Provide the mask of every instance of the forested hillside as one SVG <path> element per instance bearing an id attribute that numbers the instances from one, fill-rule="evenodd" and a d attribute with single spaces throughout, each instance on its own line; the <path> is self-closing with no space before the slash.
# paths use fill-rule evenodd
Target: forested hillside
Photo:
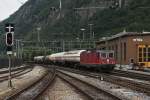
<path id="1" fill-rule="evenodd" d="M 0 23 L 0 28 L 2 32 L 3 33 L 4 33 L 3 29 L 4 25 L 4 23 L 8 22 L 12 22 L 16 24 L 16 27 L 15 34 L 17 38 L 28 40 L 37 40 L 37 28 L 41 27 L 40 34 L 40 38 L 44 40 L 68 39 L 76 39 L 78 36 L 80 39 L 81 30 L 79 29 L 84 28 L 86 29 L 85 32 L 87 36 L 90 31 L 89 26 L 89 24 L 93 24 L 91 30 L 95 32 L 95 36 L 98 40 L 101 36 L 111 35 L 109 34 L 115 34 L 125 29 L 128 31 L 150 31 L 150 0 L 130 0 L 130 2 L 128 2 L 127 6 L 122 5 L 122 8 L 117 7 L 119 6 L 113 7 L 117 0 L 116 0 L 112 4 L 112 2 L 107 3 L 104 1 L 110 1 L 108 0 L 62 0 L 61 5 L 62 3 L 61 7 L 59 0 L 29 0 L 28 2 L 24 4 L 21 8 L 7 19 Z M 93 7 L 100 7 L 98 8 L 91 8 Z M 85 8 L 83 9 L 78 9 L 80 8 Z"/>

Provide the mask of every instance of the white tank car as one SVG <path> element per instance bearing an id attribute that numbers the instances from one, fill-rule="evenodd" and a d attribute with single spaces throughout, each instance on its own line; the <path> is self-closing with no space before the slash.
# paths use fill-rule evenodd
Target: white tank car
<path id="1" fill-rule="evenodd" d="M 50 61 L 55 61 L 53 62 L 58 61 L 62 61 L 62 58 L 65 52 L 60 52 L 62 53 L 57 53 L 49 55 L 49 57 L 48 57 Z"/>
<path id="2" fill-rule="evenodd" d="M 35 58 L 34 56 L 34 61 L 38 63 L 39 63 L 43 62 L 44 58 L 44 56 L 36 56 Z"/>
<path id="3" fill-rule="evenodd" d="M 50 55 L 46 55 L 45 58 L 44 63 L 48 63 L 46 64 L 50 63 L 49 56 L 50 58 Z"/>
<path id="4" fill-rule="evenodd" d="M 63 52 L 52 54 L 48 56 L 49 61 L 58 62 L 80 62 L 80 56 L 81 52 L 86 51 L 84 50 L 75 50 L 73 51 Z"/>
<path id="5" fill-rule="evenodd" d="M 49 60 L 49 56 L 51 55 L 46 55 L 45 58 L 46 61 Z"/>
<path id="6" fill-rule="evenodd" d="M 73 51 L 69 51 L 64 53 L 62 57 L 63 62 L 64 61 L 71 62 L 80 62 L 80 56 L 81 52 L 86 51 L 84 50 L 75 50 Z"/>

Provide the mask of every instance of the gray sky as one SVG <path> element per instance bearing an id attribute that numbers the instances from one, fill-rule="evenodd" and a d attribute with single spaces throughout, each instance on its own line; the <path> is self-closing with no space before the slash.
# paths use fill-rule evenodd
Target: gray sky
<path id="1" fill-rule="evenodd" d="M 0 21 L 1 21 L 7 18 L 16 11 L 18 10 L 21 5 L 27 1 L 29 0 L 0 0 Z"/>

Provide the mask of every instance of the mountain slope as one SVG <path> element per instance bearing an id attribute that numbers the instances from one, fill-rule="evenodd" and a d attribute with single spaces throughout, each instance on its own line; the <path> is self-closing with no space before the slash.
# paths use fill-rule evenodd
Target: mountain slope
<path id="1" fill-rule="evenodd" d="M 119 8 L 113 9 L 87 9 L 83 10 L 75 9 L 76 8 L 80 8 L 95 7 L 93 6 L 100 7 L 108 7 L 112 5 L 114 3 L 111 3 L 107 5 L 105 5 L 105 0 L 101 0 L 101 2 L 98 0 L 62 0 L 62 8 L 60 12 L 59 5 L 59 0 L 29 0 L 28 2 L 24 4 L 21 8 L 7 19 L 1 23 L 0 24 L 0 29 L 2 30 L 5 22 L 12 22 L 16 24 L 16 37 L 18 38 L 22 38 L 28 40 L 37 40 L 37 28 L 41 26 L 40 34 L 40 38 L 46 40 L 67 39 L 76 39 L 77 37 L 81 38 L 81 33 L 80 29 L 85 28 L 86 37 L 88 38 L 89 36 L 90 29 L 88 25 L 90 23 L 94 24 L 93 25 L 92 29 L 95 33 L 96 37 L 99 38 L 102 36 L 110 35 L 111 34 L 115 34 L 125 29 L 128 31 L 144 31 L 142 30 L 149 31 L 150 29 L 150 7 L 150 1 L 148 0 L 134 0 L 130 2 L 129 1 L 128 7 Z"/>

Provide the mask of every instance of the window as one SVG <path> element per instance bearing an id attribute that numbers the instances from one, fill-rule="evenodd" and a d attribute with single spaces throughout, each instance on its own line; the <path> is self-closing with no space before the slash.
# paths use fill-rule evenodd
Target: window
<path id="1" fill-rule="evenodd" d="M 100 53 L 98 51 L 96 54 L 97 58 L 101 57 L 100 56 Z"/>
<path id="2" fill-rule="evenodd" d="M 139 54 L 138 52 L 138 54 L 139 58 L 138 56 L 139 60 L 139 62 L 143 62 L 142 52 L 143 54 L 142 49 L 144 48 L 140 47 L 138 49 Z"/>
<path id="3" fill-rule="evenodd" d="M 106 58 L 106 53 L 101 53 L 101 57 Z"/>
<path id="4" fill-rule="evenodd" d="M 123 51 L 122 53 L 123 48 L 122 47 L 122 42 L 120 45 L 120 58 L 122 62 L 122 57 L 123 59 L 122 55 Z"/>
<path id="5" fill-rule="evenodd" d="M 138 49 L 138 56 L 139 62 L 146 62 L 150 61 L 150 46 L 148 46 L 142 45 L 144 46 L 140 46 Z"/>
<path id="6" fill-rule="evenodd" d="M 109 53 L 109 57 L 112 58 L 113 58 L 113 53 Z"/>
<path id="7" fill-rule="evenodd" d="M 150 54 L 150 47 L 148 47 L 148 51 Z"/>
<path id="8" fill-rule="evenodd" d="M 114 50 L 114 46 L 112 46 L 112 50 Z"/>
<path id="9" fill-rule="evenodd" d="M 116 45 L 115 48 L 115 58 L 118 59 L 118 45 Z"/>
<path id="10" fill-rule="evenodd" d="M 150 47 L 148 47 L 148 49 L 147 56 L 149 62 L 150 60 Z"/>
<path id="11" fill-rule="evenodd" d="M 144 47 L 143 50 L 143 52 L 146 52 L 146 47 Z"/>
<path id="12" fill-rule="evenodd" d="M 142 58 L 139 58 L 139 62 L 142 62 Z"/>
<path id="13" fill-rule="evenodd" d="M 144 52 L 144 54 L 143 58 L 146 58 L 146 54 L 148 53 Z"/>
<path id="14" fill-rule="evenodd" d="M 145 63 L 147 60 L 147 48 L 145 46 L 143 49 L 143 57 Z"/>
<path id="15" fill-rule="evenodd" d="M 148 58 L 148 61 L 150 61 L 150 58 Z"/>
<path id="16" fill-rule="evenodd" d="M 143 57 L 142 56 L 142 53 L 139 53 L 139 58 Z"/>
<path id="17" fill-rule="evenodd" d="M 126 43 L 124 43 L 124 60 L 126 60 Z"/>

